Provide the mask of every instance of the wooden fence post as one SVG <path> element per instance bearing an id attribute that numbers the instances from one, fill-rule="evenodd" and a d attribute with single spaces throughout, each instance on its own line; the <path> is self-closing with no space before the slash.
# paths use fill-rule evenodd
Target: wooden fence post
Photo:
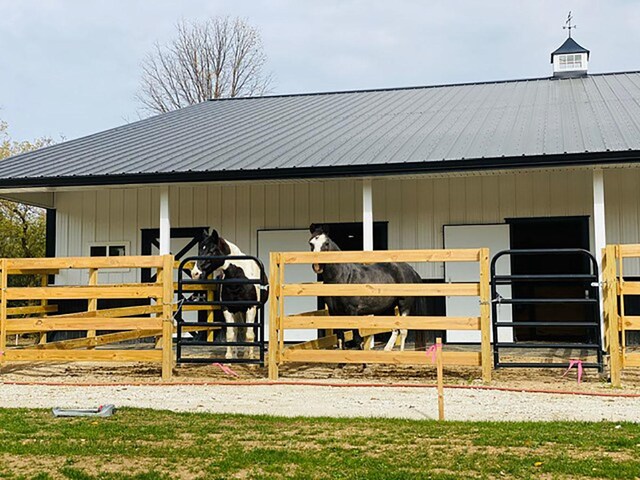
<path id="1" fill-rule="evenodd" d="M 0 261 L 0 366 L 4 365 L 6 357 L 6 348 L 7 326 L 7 307 L 6 290 L 8 281 L 7 262 L 5 258 Z"/>
<path id="2" fill-rule="evenodd" d="M 47 342 L 48 336 L 47 332 L 39 332 L 39 336 L 38 343 L 41 344 L 46 344 Z M 48 287 L 48 274 L 42 274 L 41 279 L 41 287 Z M 47 307 L 49 303 L 47 299 L 41 299 L 40 304 L 43 309 Z M 42 316 L 46 316 L 46 312 L 43 312 Z"/>
<path id="3" fill-rule="evenodd" d="M 480 273 L 480 282 L 479 286 L 480 294 L 481 337 L 481 360 L 483 381 L 488 384 L 491 380 L 492 372 L 491 337 L 491 322 L 490 295 L 489 248 L 482 248 L 479 255 Z"/>
<path id="4" fill-rule="evenodd" d="M 444 404 L 443 381 L 443 363 L 442 340 L 439 336 L 436 340 L 436 358 L 437 380 L 438 408 L 438 416 L 440 421 L 443 421 L 445 419 L 444 412 Z"/>
<path id="5" fill-rule="evenodd" d="M 215 312 L 212 306 L 207 312 L 206 322 L 213 323 L 215 320 Z M 215 300 L 214 295 L 214 289 L 209 287 L 207 290 L 206 297 L 208 302 L 212 302 Z M 213 342 L 215 337 L 215 330 L 212 329 L 207 332 L 207 342 Z"/>
<path id="6" fill-rule="evenodd" d="M 94 286 L 98 285 L 98 274 L 99 270 L 95 268 L 89 268 L 89 275 L 88 284 Z M 92 298 L 88 300 L 88 306 L 87 310 L 90 312 L 95 312 L 98 308 L 98 298 Z M 88 339 L 96 336 L 96 330 L 88 330 L 86 335 Z M 89 346 L 88 349 L 93 349 L 93 346 Z"/>
<path id="7" fill-rule="evenodd" d="M 173 267 L 174 261 L 172 255 L 164 255 L 162 271 L 157 274 L 162 276 L 163 295 L 162 298 L 162 316 L 163 320 L 162 339 L 162 379 L 167 380 L 171 379 L 173 366 L 173 343 L 172 338 L 174 329 L 173 308 L 174 289 L 173 286 Z"/>
<path id="8" fill-rule="evenodd" d="M 617 248 L 613 245 L 609 245 L 604 248 L 602 275 L 603 277 L 603 295 L 604 321 L 609 353 L 609 365 L 612 387 L 621 387 L 621 364 L 618 313 L 618 303 L 617 299 L 618 287 L 616 268 Z"/>
<path id="9" fill-rule="evenodd" d="M 282 361 L 282 359 L 284 352 L 284 337 L 285 335 L 283 318 L 285 314 L 285 297 L 282 290 L 283 286 L 285 283 L 285 270 L 286 264 L 284 263 L 282 253 L 278 257 L 278 307 L 277 326 L 278 338 L 277 361 L 279 366 Z"/>
<path id="10" fill-rule="evenodd" d="M 269 320 L 268 364 L 269 380 L 278 380 L 278 361 L 277 350 L 279 347 L 277 327 L 278 308 L 280 291 L 279 280 L 279 270 L 280 254 L 273 251 L 270 255 L 269 282 L 270 288 Z"/>

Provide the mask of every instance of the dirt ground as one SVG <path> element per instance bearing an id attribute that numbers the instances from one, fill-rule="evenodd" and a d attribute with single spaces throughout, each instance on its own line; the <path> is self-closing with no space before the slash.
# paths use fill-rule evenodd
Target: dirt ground
<path id="1" fill-rule="evenodd" d="M 162 383 L 160 365 L 146 363 L 34 362 L 13 362 L 0 368 L 0 383 L 123 384 Z M 640 368 L 623 369 L 622 380 L 623 389 L 613 389 L 609 383 L 607 371 L 600 373 L 595 369 L 584 369 L 581 384 L 577 383 L 577 371 L 575 367 L 568 372 L 563 368 L 502 368 L 493 370 L 491 387 L 511 389 L 640 394 Z M 419 384 L 433 385 L 436 381 L 435 367 L 431 365 L 355 365 L 339 366 L 335 364 L 286 364 L 280 368 L 280 381 L 299 383 L 312 382 L 338 384 Z M 267 368 L 255 365 L 230 365 L 224 368 L 215 364 L 183 364 L 175 367 L 171 383 L 268 382 Z M 568 359 L 576 358 L 595 363 L 596 359 L 592 351 L 576 349 L 536 349 L 525 352 L 505 349 L 500 360 L 507 363 L 516 361 L 566 363 Z M 483 385 L 480 367 L 451 367 L 444 368 L 444 385 L 477 386 Z M 477 346 L 445 346 L 446 351 L 477 350 Z M 208 350 L 192 350 L 193 356 L 210 356 L 210 347 L 201 347 Z M 141 344 L 127 344 L 124 348 L 140 348 Z M 220 357 L 224 357 L 224 350 L 220 349 L 217 353 Z"/>
<path id="2" fill-rule="evenodd" d="M 115 384 L 162 383 L 160 365 L 127 363 L 92 363 L 39 362 L 35 363 L 13 363 L 0 369 L 0 383 L 15 383 Z M 332 364 L 322 365 L 291 364 L 281 367 L 280 381 L 299 383 L 311 382 L 349 384 L 423 384 L 432 385 L 436 382 L 435 368 L 431 366 L 381 365 L 348 365 L 341 367 Z M 577 384 L 577 372 L 575 367 L 564 377 L 565 369 L 531 369 L 511 368 L 494 370 L 492 381 L 489 386 L 510 389 L 640 394 L 640 369 L 629 369 L 623 373 L 623 389 L 613 389 L 608 382 L 606 375 L 591 369 L 584 371 L 581 384 Z M 217 365 L 204 364 L 200 365 L 180 365 L 175 368 L 171 383 L 264 382 L 268 380 L 266 368 L 247 365 L 230 365 L 226 372 Z M 480 367 L 446 367 L 444 371 L 445 384 L 452 385 L 483 386 Z"/>

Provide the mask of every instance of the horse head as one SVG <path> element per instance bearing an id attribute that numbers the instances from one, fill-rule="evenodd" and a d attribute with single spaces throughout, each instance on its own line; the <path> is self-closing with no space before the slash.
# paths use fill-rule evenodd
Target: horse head
<path id="1" fill-rule="evenodd" d="M 213 259 L 197 260 L 191 272 L 191 276 L 195 279 L 204 278 L 224 265 L 225 261 L 222 257 L 230 254 L 231 250 L 228 244 L 223 238 L 219 236 L 215 228 L 210 235 L 204 230 L 202 239 L 199 241 L 198 256 L 221 257 Z"/>
<path id="2" fill-rule="evenodd" d="M 311 236 L 309 243 L 312 252 L 329 251 L 340 251 L 339 247 L 331 240 L 328 234 L 328 227 L 314 224 L 310 224 L 310 230 Z M 324 267 L 323 265 L 314 263 L 312 267 L 315 273 L 319 274 L 323 273 Z"/>

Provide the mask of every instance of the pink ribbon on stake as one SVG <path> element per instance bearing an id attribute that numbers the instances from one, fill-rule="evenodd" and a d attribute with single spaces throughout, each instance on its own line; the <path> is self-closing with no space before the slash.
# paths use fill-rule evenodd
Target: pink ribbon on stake
<path id="1" fill-rule="evenodd" d="M 437 343 L 432 345 L 427 349 L 426 354 L 431 356 L 431 362 L 434 363 L 436 362 L 436 356 L 438 347 L 439 348 L 441 348 L 442 344 L 437 344 Z"/>
<path id="2" fill-rule="evenodd" d="M 577 370 L 577 383 L 580 385 L 583 372 L 583 361 L 579 359 L 570 359 L 569 362 L 569 366 L 568 368 L 562 376 L 563 377 L 565 377 L 573 367 L 574 366 L 576 366 Z"/>
<path id="3" fill-rule="evenodd" d="M 213 363 L 213 365 L 219 368 L 225 373 L 232 376 L 239 377 L 239 375 L 233 370 L 229 367 L 220 363 Z"/>

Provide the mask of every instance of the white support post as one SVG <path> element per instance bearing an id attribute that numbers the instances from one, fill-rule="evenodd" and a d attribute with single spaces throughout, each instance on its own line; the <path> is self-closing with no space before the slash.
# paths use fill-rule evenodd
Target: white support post
<path id="1" fill-rule="evenodd" d="M 373 251 L 373 210 L 372 187 L 372 183 L 371 179 L 364 179 L 362 184 L 363 204 L 363 251 Z"/>
<path id="2" fill-rule="evenodd" d="M 600 280 L 602 278 L 602 251 L 606 245 L 605 203 L 604 190 L 604 174 L 602 169 L 595 169 L 593 172 L 593 213 L 594 235 L 594 244 L 595 256 L 597 260 Z M 599 289 L 600 305 L 600 312 L 603 312 L 603 293 L 602 282 Z M 604 342 L 604 325 L 601 325 L 601 332 Z"/>
<path id="3" fill-rule="evenodd" d="M 160 255 L 165 255 L 170 253 L 170 218 L 169 195 L 169 187 L 166 185 L 160 187 L 160 224 L 159 222 L 160 230 L 160 247 L 159 251 Z"/>
<path id="4" fill-rule="evenodd" d="M 601 268 L 602 257 L 602 250 L 606 245 L 605 205 L 604 190 L 604 175 L 602 169 L 595 169 L 593 172 L 593 211 L 594 225 L 595 255 L 598 261 L 599 268 Z"/>

